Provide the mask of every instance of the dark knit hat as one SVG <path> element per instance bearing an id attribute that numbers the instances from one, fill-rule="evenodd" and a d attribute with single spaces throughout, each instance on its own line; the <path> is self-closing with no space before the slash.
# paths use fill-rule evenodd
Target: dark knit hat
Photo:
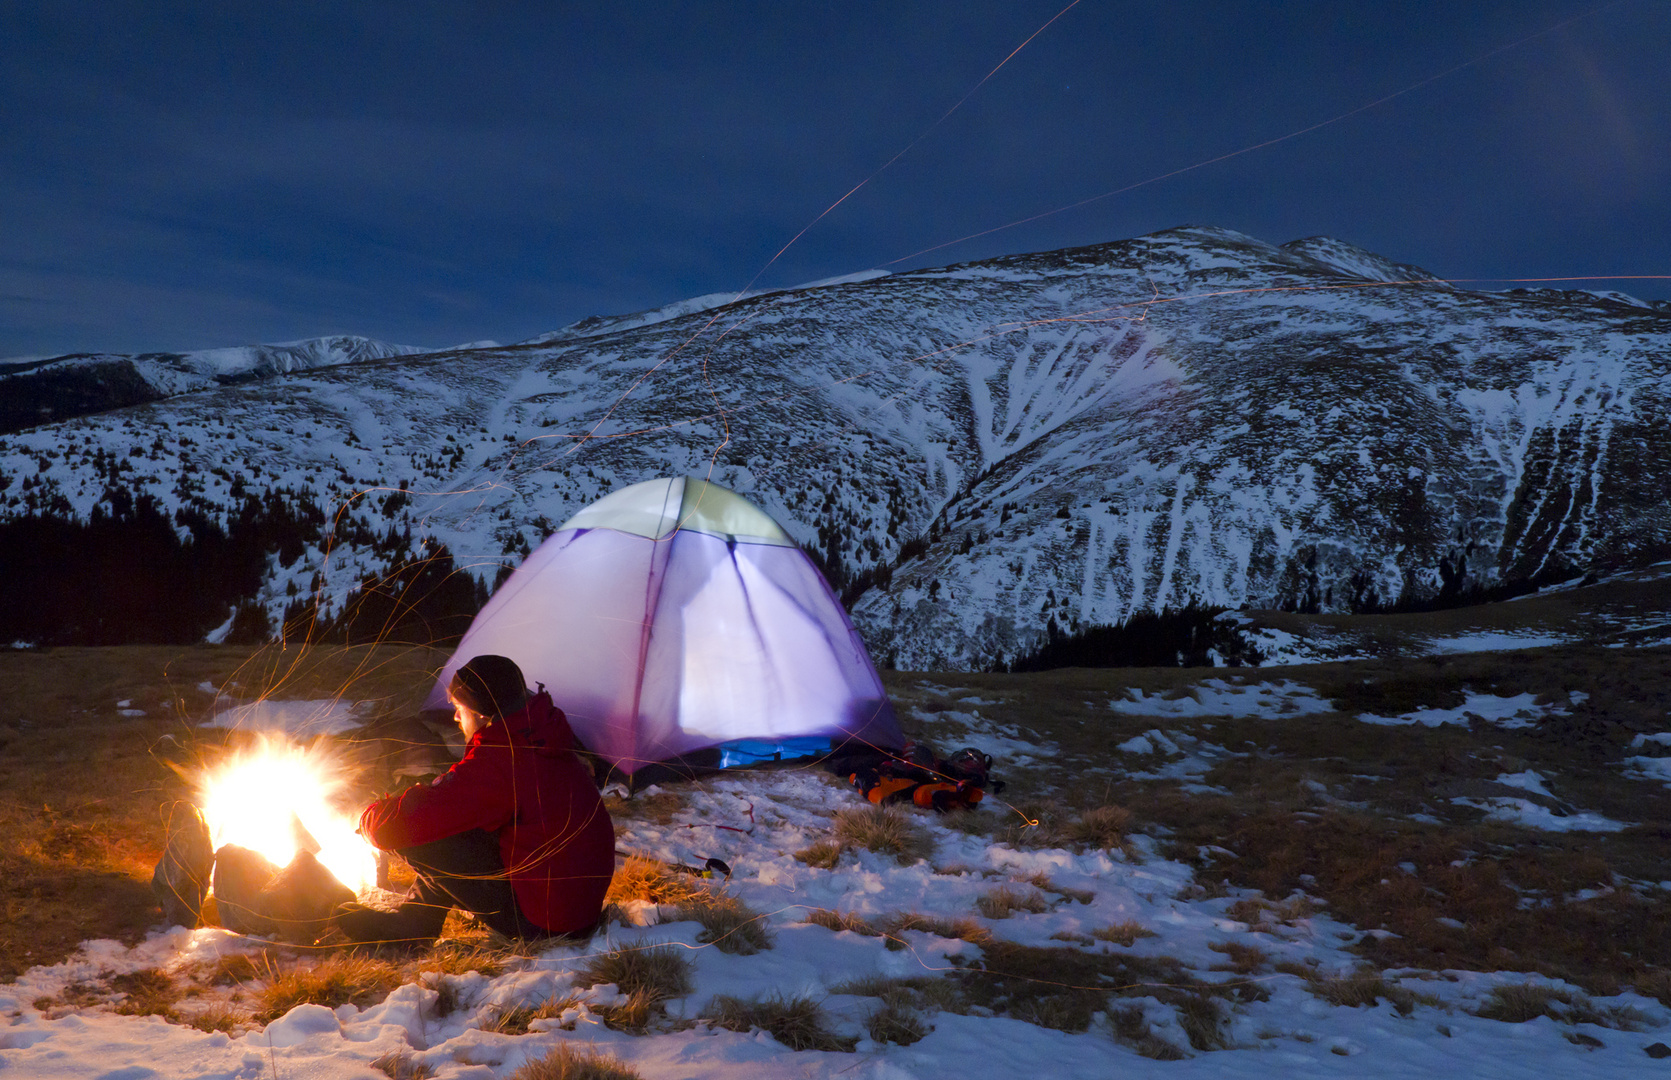
<path id="1" fill-rule="evenodd" d="M 476 712 L 492 718 L 500 718 L 520 708 L 526 695 L 524 676 L 516 663 L 505 656 L 485 654 L 474 658 L 456 672 L 449 685 L 449 691 L 454 700 Z"/>

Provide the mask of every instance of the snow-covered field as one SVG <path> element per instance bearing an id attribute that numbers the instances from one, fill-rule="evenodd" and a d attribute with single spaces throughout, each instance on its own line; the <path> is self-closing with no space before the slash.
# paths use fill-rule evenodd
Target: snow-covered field
<path id="1" fill-rule="evenodd" d="M 1335 920 L 1316 897 L 1266 897 L 1236 888 L 1203 894 L 1188 866 L 1165 858 L 1151 836 L 1108 851 L 1030 843 L 1025 829 L 976 831 L 924 814 L 913 818 L 929 853 L 909 860 L 849 849 L 833 869 L 818 869 L 794 856 L 829 835 L 834 813 L 863 803 L 852 789 L 820 771 L 785 769 L 666 789 L 672 816 L 625 817 L 620 847 L 679 865 L 720 858 L 734 869 L 724 889 L 761 915 L 772 945 L 752 955 L 733 955 L 703 941 L 699 924 L 645 903 L 586 946 L 562 946 L 516 957 L 502 975 L 421 975 L 370 1007 L 301 1005 L 268 1024 L 210 1033 L 154 1016 L 121 1016 L 107 1003 L 76 1005 L 77 989 L 155 968 L 183 982 L 229 953 L 256 953 L 267 944 L 214 928 L 158 930 L 134 948 L 97 940 L 63 963 L 33 969 L 0 990 L 0 1074 L 32 1078 L 285 1078 L 375 1076 L 368 1063 L 397 1056 L 439 1078 L 501 1078 L 566 1043 L 606 1052 L 650 1080 L 704 1077 L 1059 1077 L 1158 1076 L 1595 1077 L 1637 1075 L 1658 1067 L 1643 1051 L 1664 1039 L 1671 1016 L 1656 1000 L 1627 992 L 1611 999 L 1584 999 L 1577 988 L 1516 973 L 1398 970 L 1375 972 L 1400 999 L 1357 1008 L 1330 1004 L 1321 996 L 1329 978 L 1365 974 L 1350 947 L 1364 932 Z M 915 929 L 878 937 L 807 922 L 813 911 L 837 911 L 881 924 L 901 914 L 972 921 L 999 943 L 1093 958 L 1176 959 L 1181 977 L 1217 985 L 1223 1050 L 1194 1047 L 1175 995 L 1159 984 L 1092 986 L 1114 995 L 1084 1030 L 1058 1030 L 978 1006 L 920 1009 L 928 1034 L 906 1046 L 868 1036 L 878 980 L 966 978 L 959 972 L 1002 967 L 1003 948 Z M 1216 750 L 1168 728 L 1198 714 L 1272 718 L 1313 714 L 1321 705 L 1310 689 L 1294 682 L 1245 687 L 1214 680 L 1181 697 L 1131 694 L 1107 704 L 1110 714 L 1131 714 L 1142 701 L 1156 727 L 1117 749 L 1134 776 L 1163 760 L 1178 768 Z M 610 1029 L 602 1018 L 623 999 L 615 985 L 578 986 L 577 969 L 597 953 L 658 947 L 678 949 L 692 967 L 692 986 L 645 1035 Z M 821 1005 L 832 1033 L 854 1040 L 852 1052 L 791 1050 L 764 1032 L 727 1031 L 703 1018 L 719 997 L 805 997 Z M 1497 989 L 1530 982 L 1567 992 L 1609 1023 L 1505 1022 L 1476 1015 Z M 995 747 L 1019 733 L 991 718 L 994 703 L 971 695 L 933 716 L 935 724 Z M 1454 715 L 1398 717 L 1404 724 L 1466 724 L 1469 713 L 1510 726 L 1544 710 L 1528 701 L 1472 693 Z M 1554 829 L 1586 826 L 1548 812 L 1542 776 L 1530 770 L 1498 777 L 1503 790 L 1528 794 L 1521 825 Z M 487 1030 L 503 1011 L 572 995 L 570 1007 L 516 1035 Z M 200 982 L 201 993 L 179 1002 L 180 1016 L 231 1005 L 253 989 Z M 1131 1035 L 1134 1015 L 1184 1060 L 1153 1060 L 1136 1052 Z M 981 915 L 980 902 L 1003 888 L 1027 902 L 999 919 Z M 1284 904 L 1286 915 L 1250 924 L 1248 912 Z M 1024 819 L 995 798 L 976 813 Z M 1039 759 L 1055 752 L 1047 745 L 1028 748 Z"/>

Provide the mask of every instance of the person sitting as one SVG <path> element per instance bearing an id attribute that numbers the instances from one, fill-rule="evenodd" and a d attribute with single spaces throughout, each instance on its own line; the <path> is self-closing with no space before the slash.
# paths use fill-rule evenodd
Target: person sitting
<path id="1" fill-rule="evenodd" d="M 614 828 L 588 768 L 574 752 L 575 740 L 566 718 L 544 689 L 530 694 L 519 666 L 505 656 L 481 655 L 460 668 L 449 684 L 449 697 L 468 743 L 462 760 L 433 782 L 373 801 L 361 815 L 360 832 L 378 848 L 399 853 L 416 871 L 415 885 L 397 911 L 387 912 L 356 904 L 340 908 L 333 924 L 354 942 L 431 942 L 439 936 L 450 908 L 466 910 L 506 937 L 589 936 L 596 928 L 614 868 Z"/>

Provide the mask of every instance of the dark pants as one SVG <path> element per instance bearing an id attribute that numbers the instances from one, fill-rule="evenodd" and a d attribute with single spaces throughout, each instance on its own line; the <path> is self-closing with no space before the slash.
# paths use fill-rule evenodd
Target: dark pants
<path id="1" fill-rule="evenodd" d="M 471 912 L 485 924 L 507 937 L 520 938 L 542 936 L 547 932 L 527 921 L 521 913 L 500 855 L 498 838 L 482 830 L 474 830 L 397 851 L 416 871 L 417 882 L 398 912 L 411 937 L 433 940 L 439 935 L 451 907 Z"/>
<path id="2" fill-rule="evenodd" d="M 335 918 L 338 929 L 352 941 L 364 943 L 432 943 L 440 936 L 448 911 L 455 907 L 471 912 L 496 931 L 510 938 L 545 937 L 545 931 L 526 920 L 520 911 L 499 853 L 498 839 L 485 831 L 474 830 L 434 842 L 398 850 L 416 871 L 417 881 L 404 902 L 393 913 L 351 904 Z"/>

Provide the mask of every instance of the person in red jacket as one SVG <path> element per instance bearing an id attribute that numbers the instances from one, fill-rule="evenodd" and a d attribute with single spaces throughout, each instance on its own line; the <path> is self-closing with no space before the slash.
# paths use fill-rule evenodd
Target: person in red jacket
<path id="1" fill-rule="evenodd" d="M 462 667 L 449 683 L 449 696 L 468 743 L 463 759 L 432 783 L 374 801 L 362 814 L 359 831 L 377 847 L 399 853 L 414 869 L 417 879 L 405 902 L 393 913 L 352 904 L 339 911 L 334 925 L 355 942 L 434 941 L 451 907 L 472 912 L 490 927 L 510 937 L 587 936 L 596 928 L 614 868 L 614 830 L 589 770 L 574 751 L 576 742 L 565 716 L 543 689 L 530 694 L 518 665 L 506 657 L 483 654 Z"/>

